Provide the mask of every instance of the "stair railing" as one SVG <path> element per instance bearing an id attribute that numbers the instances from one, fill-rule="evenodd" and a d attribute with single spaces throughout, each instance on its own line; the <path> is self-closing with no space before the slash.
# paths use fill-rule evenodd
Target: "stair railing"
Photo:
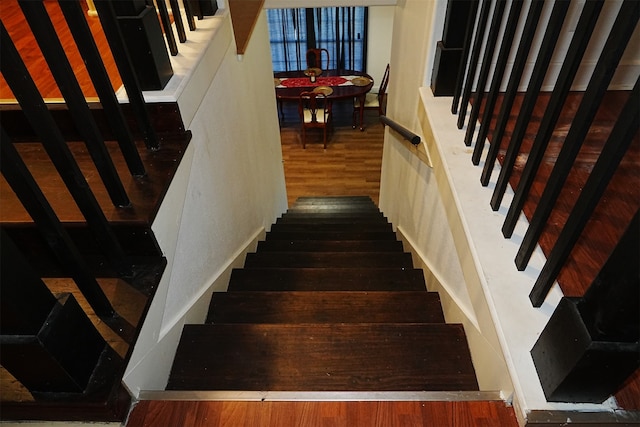
<path id="1" fill-rule="evenodd" d="M 399 124 L 385 115 L 380 115 L 380 121 L 384 124 L 388 126 L 400 135 L 406 140 L 412 144 L 416 146 L 420 144 L 421 140 L 420 136 L 417 135 L 403 126 Z"/>
<path id="2" fill-rule="evenodd" d="M 24 245 L 17 245 L 8 227 L 2 226 L 2 321 L 0 325 L 1 364 L 37 398 L 52 393 L 84 393 L 93 386 L 89 379 L 95 370 L 108 368 L 102 381 L 115 381 L 119 394 L 124 390 L 120 383 L 124 362 L 100 335 L 72 295 L 54 296 L 37 275 Z M 27 126 L 31 128 L 37 141 L 41 143 L 85 220 L 97 245 L 110 266 L 110 277 L 130 279 L 146 267 L 137 265 L 125 251 L 70 149 L 65 136 L 66 121 L 58 122 L 46 104 L 3 22 L 0 20 L 0 71 L 19 105 Z M 1 172 L 32 220 L 64 273 L 61 277 L 71 277 L 94 313 L 129 345 L 135 339 L 136 329 L 119 315 L 97 281 L 97 276 L 77 244 L 63 225 L 19 153 L 13 132 L 18 128 L 5 120 L 6 114 L 0 127 Z M 103 133 L 88 105 L 55 28 L 42 0 L 17 0 L 59 88 L 74 126 L 87 149 L 114 206 L 131 208 L 131 202 L 106 145 Z M 99 97 L 109 126 L 107 132 L 116 140 L 131 175 L 141 177 L 146 173 L 140 154 L 89 27 L 80 0 L 57 0 Z M 126 1 L 95 0 L 95 4 L 145 144 L 150 151 L 160 149 L 160 143 L 146 105 L 129 50 L 138 40 L 123 40 L 124 19 L 118 20 L 112 5 L 126 6 Z M 143 19 L 157 21 L 155 10 L 150 15 L 148 7 Z M 116 415 L 121 421 L 126 412 L 126 406 L 118 409 L 125 413 Z M 164 45 L 162 34 L 158 31 L 160 44 Z M 190 5 L 195 1 L 184 1 Z"/>
<path id="3" fill-rule="evenodd" d="M 458 127 L 467 126 L 463 144 L 474 147 L 471 160 L 474 165 L 479 165 L 493 117 L 497 115 L 480 182 L 487 187 L 504 138 L 506 126 L 519 86 L 528 84 L 506 152 L 490 204 L 493 210 L 498 210 L 513 172 L 527 128 L 570 6 L 571 1 L 558 1 L 550 3 L 551 13 L 546 23 L 540 21 L 545 0 L 533 0 L 523 17 L 523 0 L 486 0 L 461 2 L 449 0 L 443 39 L 438 46 L 438 57 L 432 85 L 435 95 L 453 95 L 452 113 L 458 114 Z M 606 400 L 638 366 L 638 358 L 629 356 L 628 350 L 637 354 L 639 300 L 636 287 L 623 285 L 640 281 L 637 269 L 622 269 L 614 275 L 607 273 L 615 269 L 605 266 L 578 305 L 580 314 L 562 317 L 562 333 L 558 332 L 559 322 L 552 319 L 533 355 L 547 398 L 554 401 L 591 402 Z M 606 40 L 549 178 L 546 183 L 515 260 L 517 270 L 524 270 L 566 182 L 624 52 L 637 25 L 640 14 L 640 3 L 634 0 L 624 0 L 620 6 L 614 23 L 598 35 Z M 582 190 L 529 295 L 533 306 L 540 307 L 561 270 L 638 131 L 638 82 L 619 115 L 587 182 Z M 585 1 L 552 92 L 502 228 L 503 237 L 510 238 L 538 173 L 547 147 L 599 19 L 604 0 Z M 608 338 L 597 337 L 567 356 L 562 340 L 570 333 L 566 322 L 585 325 L 590 330 L 597 330 L 594 317 L 624 319 L 607 322 Z M 588 367 L 570 363 L 551 377 L 544 372 L 559 363 L 553 360 L 592 358 L 599 339 L 619 342 L 618 350 L 603 345 L 603 365 L 592 360 Z M 637 263 L 637 252 L 629 249 L 629 238 L 623 235 L 616 248 L 607 264 Z M 460 32 L 455 22 L 468 22 L 465 39 L 453 46 L 459 55 L 459 63 L 451 63 L 457 57 L 446 51 L 445 44 L 451 31 Z M 534 39 L 542 39 L 529 82 L 522 82 L 526 62 Z M 592 289 L 605 281 L 610 304 L 593 304 Z M 447 87 L 444 70 L 461 69 L 447 93 L 442 93 Z M 579 369 L 592 374 L 592 388 L 577 379 Z M 606 382 L 597 372 L 604 364 L 614 366 Z M 507 59 L 514 52 L 515 58 L 510 73 L 505 73 Z M 632 234 L 637 226 L 637 212 L 625 225 L 635 223 L 627 232 Z M 616 314 L 623 306 L 634 315 L 621 318 Z M 515 30 L 520 20 L 524 22 L 521 37 L 517 37 Z M 502 95 L 500 111 L 496 111 L 496 100 Z M 630 328 L 633 332 L 629 336 L 619 332 Z M 504 27 L 502 40 L 497 31 Z M 472 112 L 467 114 L 470 99 Z M 476 121 L 481 118 L 477 132 Z M 507 88 L 501 93 L 503 83 Z"/>

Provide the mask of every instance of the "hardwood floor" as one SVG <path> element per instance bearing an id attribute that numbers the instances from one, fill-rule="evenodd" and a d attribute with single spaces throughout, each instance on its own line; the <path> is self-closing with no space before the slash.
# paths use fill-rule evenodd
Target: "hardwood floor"
<path id="1" fill-rule="evenodd" d="M 378 205 L 384 129 L 374 111 L 365 111 L 365 130 L 352 129 L 352 104 L 348 102 L 334 103 L 333 111 L 334 117 L 334 126 L 328 137 L 327 150 L 323 149 L 321 130 L 308 132 L 306 149 L 302 149 L 296 104 L 284 104 L 284 118 L 281 122 L 282 151 L 288 202 L 290 207 L 299 196 L 342 196 L 362 195 L 369 196 Z"/>
<path id="2" fill-rule="evenodd" d="M 17 0 L 1 0 L 0 5 L 0 17 L 16 47 L 20 53 L 31 75 L 37 77 L 35 82 L 43 98 L 53 100 L 63 98 L 54 80 L 36 41 L 25 20 Z M 86 97 L 92 99 L 97 99 L 97 95 L 89 76 L 85 65 L 80 55 L 58 4 L 57 0 L 44 0 L 44 4 L 50 15 L 54 26 L 69 60 L 72 68 L 76 74 L 81 88 Z M 122 83 L 98 17 L 88 17 L 87 21 L 103 59 L 113 86 L 117 90 Z M 6 100 L 15 98 L 0 73 L 0 100 Z M 79 1 L 86 12 L 88 8 L 86 1 Z"/>
<path id="3" fill-rule="evenodd" d="M 512 408 L 500 401 L 480 402 L 429 402 L 411 401 L 395 402 L 391 401 L 359 402 L 277 402 L 265 401 L 257 402 L 235 401 L 140 401 L 134 409 L 127 423 L 127 427 L 176 426 L 204 427 L 229 426 L 297 426 L 371 427 L 376 426 L 385 427 L 418 426 L 459 427 L 517 427 L 518 425 Z"/>

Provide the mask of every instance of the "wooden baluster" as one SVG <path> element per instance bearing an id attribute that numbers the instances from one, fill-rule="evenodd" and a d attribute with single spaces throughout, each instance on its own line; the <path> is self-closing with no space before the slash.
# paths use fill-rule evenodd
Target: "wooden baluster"
<path id="1" fill-rule="evenodd" d="M 485 161 L 481 178 L 481 184 L 487 187 L 500 148 L 506 126 L 517 92 L 518 88 L 536 31 L 545 0 L 533 0 L 530 6 L 520 42 L 518 48 L 500 110 L 492 137 L 492 142 Z"/>
<path id="2" fill-rule="evenodd" d="M 22 10 L 60 90 L 64 97 L 74 122 L 101 177 L 113 204 L 122 207 L 130 205 L 130 201 L 120 179 L 95 121 L 90 111 L 78 82 L 42 1 L 31 1 L 19 0 L 19 4 Z"/>
<path id="3" fill-rule="evenodd" d="M 469 119 L 464 140 L 465 145 L 470 146 L 478 117 L 481 105 L 485 92 L 485 87 L 491 67 L 491 64 L 495 49 L 504 11 L 506 4 L 506 0 L 499 0 L 495 6 L 484 52 L 481 68 L 476 85 L 476 90 L 473 99 L 472 108 Z"/>
<path id="4" fill-rule="evenodd" d="M 542 304 L 570 253 L 581 234 L 624 155 L 630 146 L 639 127 L 638 117 L 640 116 L 640 109 L 638 103 L 640 99 L 640 79 L 638 79 L 617 121 L 608 138 L 606 143 L 575 204 L 530 294 L 533 305 L 538 307 Z"/>
<path id="5" fill-rule="evenodd" d="M 462 94 L 462 98 L 459 112 L 458 113 L 457 127 L 460 129 L 463 127 L 472 90 L 474 80 L 475 80 L 477 66 L 482 48 L 482 43 L 491 6 L 491 0 L 484 0 L 482 4 L 474 41 L 471 56 L 468 67 L 467 74 Z"/>
<path id="6" fill-rule="evenodd" d="M 451 110 L 452 114 L 457 114 L 461 97 L 465 73 L 466 68 L 471 47 L 471 43 L 473 36 L 473 31 L 479 5 L 479 1 L 477 0 L 472 2 L 470 8 L 465 28 L 465 33 L 461 58 L 457 74 L 453 97 Z"/>
<path id="7" fill-rule="evenodd" d="M 615 72 L 621 58 L 639 19 L 640 3 L 636 0 L 624 0 L 592 75 L 579 107 L 576 113 L 555 164 L 516 256 L 516 265 L 519 270 L 524 270 L 537 243 L 542 231 L 569 174 L 576 157 L 586 137 L 592 122 Z"/>
<path id="8" fill-rule="evenodd" d="M 507 20 L 501 45 L 496 63 L 488 96 L 485 104 L 483 116 L 472 156 L 472 163 L 478 166 L 491 123 L 491 119 L 499 93 L 501 84 L 503 79 L 508 57 L 514 41 L 516 29 L 523 4 L 523 0 L 513 0 Z M 492 145 L 496 144 L 495 139 Z"/>
<path id="9" fill-rule="evenodd" d="M 183 5 L 185 12 L 188 24 L 190 31 L 194 31 L 196 30 L 196 26 L 194 16 L 191 0 L 183 0 Z"/>
<path id="10" fill-rule="evenodd" d="M 112 51 L 119 72 L 133 111 L 139 126 L 143 133 L 145 145 L 148 149 L 155 150 L 159 148 L 159 140 L 154 129 L 149 115 L 138 79 L 135 73 L 119 27 L 116 18 L 112 3 L 107 0 L 93 0 L 99 15 L 100 21 Z"/>
<path id="11" fill-rule="evenodd" d="M 118 102 L 107 72 L 79 2 L 77 1 L 57 0 L 74 38 L 76 44 L 83 58 L 93 84 L 99 97 L 112 131 L 117 139 L 119 146 L 131 174 L 135 176 L 141 176 L 145 175 L 145 169 L 121 108 Z"/>
<path id="12" fill-rule="evenodd" d="M 7 181 L 37 226 L 49 246 L 60 262 L 67 270 L 97 315 L 101 317 L 110 317 L 114 315 L 114 310 L 87 265 L 51 207 L 16 150 L 3 128 L 0 128 L 0 147 L 3 160 L 0 164 L 1 170 Z"/>
<path id="13" fill-rule="evenodd" d="M 171 8 L 172 14 L 178 35 L 178 40 L 182 43 L 186 42 L 187 38 L 183 23 L 179 5 L 177 0 L 169 0 Z"/>
<path id="14" fill-rule="evenodd" d="M 161 20 L 166 40 L 169 47 L 169 50 L 172 56 L 176 56 L 178 53 L 177 43 L 176 43 L 171 22 L 165 0 L 158 0 L 156 3 Z"/>
<path id="15" fill-rule="evenodd" d="M 526 92 L 510 141 L 491 200 L 491 206 L 494 211 L 498 210 L 505 192 L 531 116 L 547 71 L 570 4 L 569 0 L 554 1 L 554 6 L 544 33 L 543 39 Z"/>
<path id="16" fill-rule="evenodd" d="M 603 0 L 594 0 L 585 3 L 579 20 L 557 80 L 549 103 L 544 115 L 514 196 L 508 211 L 501 231 L 505 237 L 509 238 L 512 234 L 531 187 L 549 141 L 561 112 L 572 83 L 594 29 L 603 5 Z"/>
<path id="17" fill-rule="evenodd" d="M 36 133 L 68 189 L 86 220 L 97 242 L 102 248 L 116 271 L 122 276 L 128 276 L 132 274 L 132 265 L 127 259 L 103 212 L 77 164 L 53 118 L 48 110 L 33 81 L 25 76 L 29 76 L 28 71 L 3 24 L 0 21 L 0 69 L 5 79 L 23 110 L 29 122 Z"/>

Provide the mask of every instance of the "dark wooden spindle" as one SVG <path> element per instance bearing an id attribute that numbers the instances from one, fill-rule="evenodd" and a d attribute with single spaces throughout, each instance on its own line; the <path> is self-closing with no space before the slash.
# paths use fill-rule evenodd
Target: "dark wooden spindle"
<path id="1" fill-rule="evenodd" d="M 66 102 L 75 125 L 84 140 L 85 144 L 111 199 L 112 203 L 116 206 L 122 207 L 130 205 L 130 201 L 128 197 L 104 142 L 97 125 L 90 111 L 78 82 L 53 25 L 41 0 L 32 1 L 19 0 L 19 4 L 23 12 L 59 88 Z"/>
<path id="2" fill-rule="evenodd" d="M 639 19 L 640 3 L 636 0 L 624 0 L 592 75 L 582 100 L 565 139 L 555 164 L 533 216 L 516 257 L 516 265 L 519 270 L 523 270 L 527 265 L 548 218 L 562 189 L 580 149 L 588 133 L 589 129 L 617 67 Z"/>
<path id="3" fill-rule="evenodd" d="M 196 29 L 196 22 L 195 24 L 194 14 L 191 1 L 189 0 L 183 0 L 183 6 L 184 8 L 187 21 L 190 31 L 195 31 Z"/>
<path id="4" fill-rule="evenodd" d="M 501 84 L 503 79 L 508 57 L 514 41 L 516 29 L 522 8 L 523 4 L 523 0 L 514 0 L 511 5 L 506 24 L 491 83 L 484 109 L 483 116 L 472 156 L 472 163 L 478 166 L 489 130 L 496 103 L 499 93 Z"/>
<path id="5" fill-rule="evenodd" d="M 123 82 L 133 112 L 144 137 L 145 144 L 148 149 L 155 150 L 159 148 L 159 140 L 153 127 L 146 105 L 138 79 L 135 73 L 118 24 L 113 6 L 109 0 L 93 0 L 98 12 L 102 27 L 112 51 L 118 70 Z"/>
<path id="6" fill-rule="evenodd" d="M 603 5 L 603 0 L 587 1 L 584 6 L 557 80 L 549 103 L 542 120 L 511 204 L 508 211 L 501 231 L 505 237 L 509 238 L 512 234 L 531 187 L 549 141 L 553 132 L 574 78 L 594 29 Z"/>
<path id="7" fill-rule="evenodd" d="M 471 47 L 471 43 L 473 36 L 474 23 L 477 17 L 477 13 L 479 4 L 479 0 L 471 2 L 469 13 L 467 19 L 460 64 L 458 69 L 454 91 L 451 112 L 452 110 L 452 114 L 457 114 L 461 97 L 464 79 L 465 71 Z"/>
<path id="8" fill-rule="evenodd" d="M 639 102 L 640 98 L 640 78 L 636 83 L 600 155 L 581 192 L 579 197 L 566 222 L 531 292 L 530 297 L 534 306 L 538 307 L 542 304 L 570 253 L 590 218 L 607 186 L 626 152 L 631 144 L 639 127 L 638 118 L 640 114 Z"/>
<path id="9" fill-rule="evenodd" d="M 554 6 L 544 33 L 543 40 L 535 62 L 533 71 L 528 83 L 527 90 L 510 140 L 492 196 L 490 204 L 494 211 L 498 210 L 505 192 L 528 125 L 544 80 L 570 4 L 569 0 L 554 1 Z"/>
<path id="10" fill-rule="evenodd" d="M 58 0 L 59 4 L 74 38 L 76 44 L 82 56 L 95 89 L 99 97 L 112 131 L 117 139 L 119 146 L 131 174 L 135 176 L 141 176 L 145 175 L 145 169 L 137 149 L 123 113 L 112 86 L 107 72 L 85 17 L 84 12 L 78 1 Z"/>
<path id="11" fill-rule="evenodd" d="M 527 17 L 520 42 L 518 46 L 516 55 L 502 103 L 496 122 L 495 130 L 493 131 L 492 140 L 483 169 L 481 177 L 481 184 L 487 187 L 499 151 L 509 117 L 518 89 L 530 50 L 534 38 L 545 0 L 533 0 L 527 13 Z"/>
<path id="12" fill-rule="evenodd" d="M 480 12 L 471 54 L 464 86 L 462 93 L 462 98 L 458 115 L 457 126 L 460 130 L 463 128 L 468 106 L 472 91 L 473 83 L 476 76 L 476 71 L 481 51 L 482 51 L 482 44 L 486 28 L 486 24 L 491 10 L 491 0 L 484 0 Z"/>
<path id="13" fill-rule="evenodd" d="M 182 43 L 186 42 L 187 38 L 183 23 L 179 5 L 177 0 L 169 0 L 170 2 L 171 10 L 174 21 L 178 35 L 178 40 Z"/>
<path id="14" fill-rule="evenodd" d="M 0 164 L 0 168 L 3 175 L 37 226 L 49 246 L 60 262 L 67 270 L 97 315 L 101 317 L 110 317 L 114 315 L 114 310 L 75 245 L 61 224 L 59 220 L 24 163 L 4 129 L 0 127 L 0 147 L 3 160 Z"/>
<path id="15" fill-rule="evenodd" d="M 45 104 L 33 81 L 28 77 L 29 73 L 4 25 L 0 21 L 0 69 L 6 81 L 24 112 L 25 116 L 38 136 L 58 172 L 85 218 L 94 237 L 101 247 L 115 269 L 122 276 L 128 276 L 132 274 L 131 264 L 127 259 L 100 206 L 97 201 L 66 143 L 60 131 Z"/>
<path id="16" fill-rule="evenodd" d="M 485 88 L 491 67 L 492 58 L 493 58 L 503 14 L 506 4 L 506 0 L 498 0 L 495 6 L 488 34 L 483 57 L 482 64 L 476 85 L 476 90 L 473 97 L 472 109 L 470 115 L 467 125 L 466 133 L 464 139 L 465 145 L 470 146 L 481 106 L 485 92 Z"/>
<path id="17" fill-rule="evenodd" d="M 174 34 L 165 0 L 160 0 L 156 2 L 157 7 L 161 20 L 164 31 L 165 36 L 170 52 L 172 56 L 176 56 L 178 53 L 178 49 Z"/>

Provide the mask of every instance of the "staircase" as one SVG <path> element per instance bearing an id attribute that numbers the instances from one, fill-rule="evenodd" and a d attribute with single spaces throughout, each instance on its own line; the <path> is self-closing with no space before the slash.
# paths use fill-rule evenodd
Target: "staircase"
<path id="1" fill-rule="evenodd" d="M 410 254 L 404 252 L 391 227 L 369 197 L 305 197 L 299 199 L 272 227 L 254 253 L 248 254 L 244 268 L 233 271 L 227 292 L 214 293 L 205 325 L 185 325 L 166 390 L 327 391 L 478 391 L 478 386 L 462 324 L 445 324 L 438 294 L 426 290 L 422 271 L 413 268 Z"/>

